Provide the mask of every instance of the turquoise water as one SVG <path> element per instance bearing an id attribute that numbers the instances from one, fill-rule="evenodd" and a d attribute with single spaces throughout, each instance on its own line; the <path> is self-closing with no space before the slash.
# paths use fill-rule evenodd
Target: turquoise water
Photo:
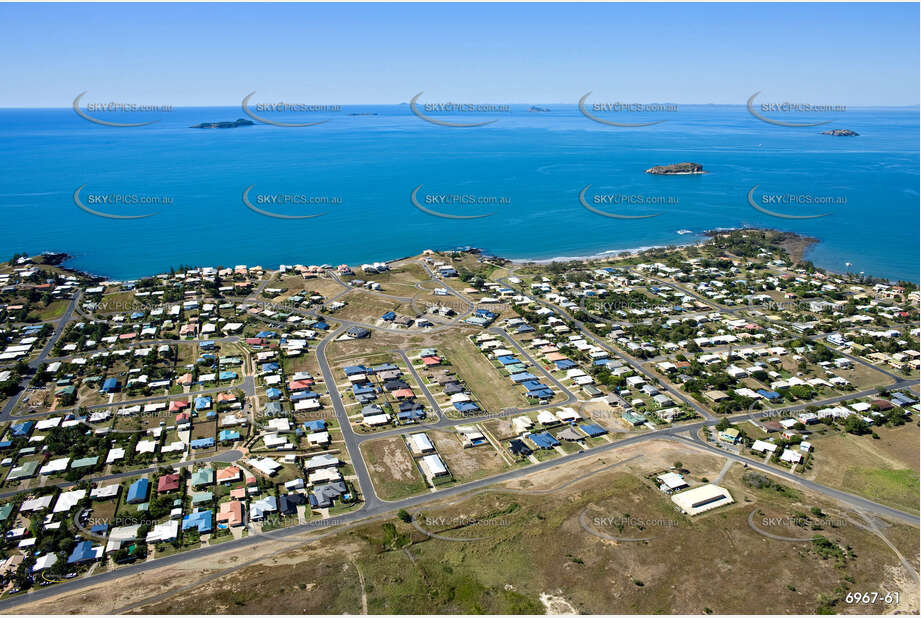
<path id="1" fill-rule="evenodd" d="M 81 119 L 71 110 L 0 110 L 0 259 L 15 252 L 63 251 L 75 256 L 67 265 L 115 278 L 132 278 L 186 265 L 357 263 L 402 257 L 426 249 L 470 245 L 511 258 L 583 256 L 638 247 L 693 242 L 703 230 L 749 225 L 785 229 L 821 239 L 806 256 L 821 266 L 842 272 L 849 261 L 852 270 L 895 279 L 919 280 L 919 117 L 917 109 L 855 109 L 832 115 L 836 123 L 820 128 L 783 128 L 757 121 L 743 106 L 682 106 L 679 111 L 647 117 L 669 122 L 644 128 L 613 128 L 590 121 L 573 106 L 548 105 L 550 113 L 528 113 L 528 106 L 512 106 L 512 111 L 453 118 L 459 121 L 500 119 L 485 128 L 447 128 L 422 121 L 403 106 L 346 107 L 340 114 L 291 114 L 279 118 L 292 122 L 331 120 L 320 126 L 293 129 L 262 125 L 223 130 L 192 130 L 189 124 L 242 117 L 240 108 L 185 108 L 164 114 L 96 115 L 127 122 L 159 117 L 159 123 L 139 128 L 106 128 Z M 771 217 L 750 207 L 746 195 L 755 184 L 760 192 L 845 197 L 847 202 L 826 207 L 770 205 L 774 211 L 797 214 L 833 213 L 820 219 L 794 220 Z M 172 204 L 90 207 L 108 213 L 158 213 L 139 220 L 114 220 L 93 216 L 74 205 L 73 194 L 83 184 L 82 198 L 107 193 L 168 196 Z M 281 193 L 328 196 L 342 201 L 331 205 L 258 206 L 282 214 L 327 213 L 315 219 L 283 220 L 261 216 L 243 205 L 241 193 L 252 184 L 251 197 Z M 498 197 L 510 203 L 427 207 L 449 214 L 494 214 L 476 220 L 449 220 L 425 214 L 412 205 L 409 194 L 419 185 L 422 204 L 426 195 L 457 194 Z M 589 183 L 588 199 L 597 194 L 629 194 L 666 200 L 661 206 L 596 206 L 609 212 L 660 215 L 642 220 L 612 219 L 593 214 L 580 205 L 578 194 Z M 663 177 L 643 174 L 647 167 L 683 161 L 702 163 L 708 175 Z M 851 128 L 861 135 L 852 139 L 819 135 L 826 128 Z M 629 123 L 648 118 L 630 113 Z"/>

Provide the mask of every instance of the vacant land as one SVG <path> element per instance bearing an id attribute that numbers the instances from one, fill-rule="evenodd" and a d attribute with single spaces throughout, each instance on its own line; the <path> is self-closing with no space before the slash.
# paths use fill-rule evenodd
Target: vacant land
<path id="1" fill-rule="evenodd" d="M 400 436 L 369 441 L 361 445 L 361 450 L 371 475 L 376 494 L 383 500 L 396 500 L 425 491 L 426 485 L 402 438 Z"/>
<path id="2" fill-rule="evenodd" d="M 498 412 L 505 408 L 527 405 L 522 389 L 500 374 L 484 355 L 466 338 L 452 338 L 444 341 L 438 351 L 445 354 L 460 378 L 474 391 L 480 401 L 489 412 Z"/>
<path id="3" fill-rule="evenodd" d="M 885 541 L 857 524 L 860 518 L 823 499 L 775 482 L 759 488 L 744 479 L 751 472 L 735 465 L 721 483 L 731 491 L 736 503 L 693 518 L 682 516 L 646 476 L 679 459 L 690 477 L 713 476 L 722 459 L 668 443 L 655 443 L 577 462 L 495 487 L 432 503 L 411 512 L 419 529 L 396 518 L 337 531 L 303 546 L 276 544 L 268 556 L 261 545 L 134 576 L 18 608 L 29 613 L 95 611 L 149 613 L 445 613 L 544 614 L 547 601 L 577 613 L 873 613 L 918 613 L 918 589 Z M 809 518 L 801 542 L 778 541 L 760 535 L 748 525 L 753 510 L 759 518 Z M 884 525 L 885 534 L 917 568 L 918 541 L 916 528 Z M 848 605 L 844 600 L 847 591 L 900 591 L 901 605 Z M 147 594 L 151 604 L 140 603 Z"/>
<path id="4" fill-rule="evenodd" d="M 452 432 L 436 431 L 428 431 L 427 434 L 434 444 L 438 453 L 455 479 L 461 483 L 480 478 L 497 474 L 509 467 L 508 463 L 495 449 L 491 444 L 470 448 L 464 448 L 457 434 Z"/>
<path id="5" fill-rule="evenodd" d="M 874 429 L 880 439 L 873 439 L 871 435 L 857 436 L 843 432 L 815 438 L 814 442 L 816 451 L 811 477 L 825 485 L 862 495 L 873 500 L 918 513 L 919 472 L 919 431 L 915 424 L 908 424 L 894 428 L 882 427 Z"/>
<path id="6" fill-rule="evenodd" d="M 556 471 L 549 482 L 538 474 L 529 489 L 496 489 L 413 512 L 422 531 L 398 520 L 365 525 L 320 542 L 324 546 L 293 551 L 193 590 L 138 610 L 147 613 L 185 613 L 207 607 L 230 613 L 256 613 L 284 608 L 301 613 L 361 613 L 364 596 L 368 613 L 544 613 L 543 601 L 551 597 L 578 613 L 814 613 L 820 610 L 838 613 L 916 611 L 917 597 L 892 551 L 875 535 L 854 525 L 831 526 L 816 514 L 802 544 L 773 540 L 755 533 L 747 523 L 752 510 L 760 509 L 765 517 L 797 517 L 815 505 L 828 518 L 850 517 L 826 502 L 784 487 L 753 489 L 742 482 L 742 468 L 737 465 L 724 481 L 737 503 L 693 519 L 677 514 L 668 498 L 641 476 L 655 469 L 644 462 L 600 472 L 583 481 L 574 479 L 571 471 Z M 843 598 L 847 591 L 878 590 L 895 591 L 902 589 L 902 607 L 845 605 Z M 678 448 L 664 447 L 660 458 L 697 459 Z M 737 594 L 722 594 L 709 584 L 718 577 L 721 589 L 736 590 Z M 893 537 L 903 533 L 902 526 L 887 529 Z M 916 540 L 902 551 L 918 553 Z M 811 541 L 817 534 L 828 541 Z M 592 466 L 580 465 L 583 475 Z"/>

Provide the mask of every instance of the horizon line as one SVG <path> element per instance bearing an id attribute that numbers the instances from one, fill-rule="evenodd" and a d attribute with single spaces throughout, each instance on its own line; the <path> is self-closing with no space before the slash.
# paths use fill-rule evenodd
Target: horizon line
<path id="1" fill-rule="evenodd" d="M 646 101 L 634 103 L 694 106 L 715 106 L 746 107 L 746 103 L 707 102 L 703 103 L 681 103 L 673 101 Z M 360 106 L 409 106 L 409 100 L 395 103 L 391 102 L 334 103 L 330 102 L 311 102 L 305 104 L 314 105 Z M 478 101 L 477 104 L 518 105 L 563 105 L 578 107 L 578 102 L 561 101 L 557 102 L 516 102 L 494 101 Z M 149 103 L 153 105 L 169 105 L 175 109 L 219 108 L 240 109 L 242 105 L 212 104 L 182 104 L 176 105 L 168 103 Z M 73 110 L 73 105 L 60 106 L 0 105 L 0 110 Z M 848 108 L 921 108 L 921 103 L 897 104 L 881 104 L 842 104 Z M 148 113 L 159 113 L 153 110 Z M 457 113 L 465 113 L 461 111 Z"/>

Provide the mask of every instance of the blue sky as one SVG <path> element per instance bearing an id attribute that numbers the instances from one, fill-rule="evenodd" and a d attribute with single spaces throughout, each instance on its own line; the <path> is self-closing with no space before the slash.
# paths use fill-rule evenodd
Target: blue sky
<path id="1" fill-rule="evenodd" d="M 593 100 L 693 103 L 742 103 L 758 89 L 764 100 L 859 105 L 916 105 L 919 101 L 919 4 L 901 4 L 119 4 L 0 4 L 0 107 L 67 107 L 79 92 L 89 91 L 93 101 L 237 106 L 244 95 L 257 90 L 258 99 L 327 104 L 399 103 L 424 90 L 424 100 L 465 102 L 572 103 L 591 89 Z"/>

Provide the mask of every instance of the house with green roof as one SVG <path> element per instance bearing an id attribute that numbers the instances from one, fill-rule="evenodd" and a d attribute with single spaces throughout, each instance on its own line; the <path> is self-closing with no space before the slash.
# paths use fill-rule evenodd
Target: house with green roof
<path id="1" fill-rule="evenodd" d="M 6 521 L 12 512 L 14 507 L 14 503 L 8 503 L 0 506 L 0 522 Z"/>
<path id="2" fill-rule="evenodd" d="M 99 458 L 98 456 L 93 456 L 74 460 L 71 464 L 71 469 L 77 469 L 93 467 L 97 465 Z"/>
<path id="3" fill-rule="evenodd" d="M 210 485 L 214 483 L 215 474 L 213 469 L 209 468 L 203 468 L 193 473 L 191 479 L 191 483 L 193 487 L 204 485 Z"/>
<path id="4" fill-rule="evenodd" d="M 40 461 L 30 461 L 12 469 L 7 478 L 8 481 L 19 480 L 19 479 L 30 478 L 35 476 L 39 467 Z"/>
<path id="5" fill-rule="evenodd" d="M 209 491 L 204 491 L 202 492 L 197 492 L 192 495 L 192 502 L 193 506 L 196 506 L 205 503 L 213 501 L 213 493 Z"/>

